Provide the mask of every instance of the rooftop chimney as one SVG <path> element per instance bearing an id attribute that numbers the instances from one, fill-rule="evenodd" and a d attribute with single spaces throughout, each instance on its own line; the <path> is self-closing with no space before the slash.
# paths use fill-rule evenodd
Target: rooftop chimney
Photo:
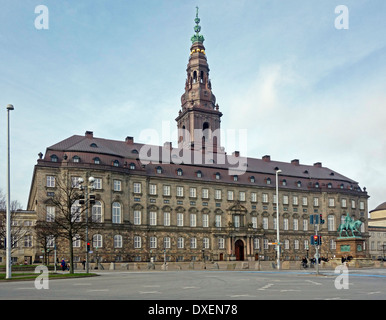
<path id="1" fill-rule="evenodd" d="M 133 144 L 134 142 L 134 138 L 129 136 L 128 135 L 125 139 L 126 144 Z"/>
<path id="2" fill-rule="evenodd" d="M 240 153 L 239 151 L 234 151 L 232 154 L 232 156 L 237 157 L 239 157 Z"/>
<path id="3" fill-rule="evenodd" d="M 299 166 L 299 159 L 293 159 L 292 161 L 291 159 L 291 164 L 298 166 Z"/>
<path id="4" fill-rule="evenodd" d="M 93 138 L 93 131 L 86 131 L 85 134 L 86 137 L 89 138 Z"/>
<path id="5" fill-rule="evenodd" d="M 315 165 L 313 166 L 321 168 L 322 167 L 322 163 L 321 162 L 317 162 L 313 164 Z"/>
<path id="6" fill-rule="evenodd" d="M 262 157 L 263 161 L 268 162 L 271 160 L 270 157 L 270 155 L 266 155 Z"/>

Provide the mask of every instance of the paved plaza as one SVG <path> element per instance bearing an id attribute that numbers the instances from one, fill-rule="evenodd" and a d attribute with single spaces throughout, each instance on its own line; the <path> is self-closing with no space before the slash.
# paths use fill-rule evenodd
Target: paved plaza
<path id="1" fill-rule="evenodd" d="M 315 272 L 299 271 L 214 271 L 210 270 L 186 271 L 98 271 L 98 277 L 66 279 L 53 279 L 48 281 L 48 289 L 37 289 L 34 281 L 16 281 L 0 283 L 0 300 L 14 299 L 33 300 L 41 299 L 70 300 L 90 299 L 111 300 L 222 300 L 232 301 L 239 300 L 380 300 L 386 299 L 386 269 L 351 269 L 344 280 L 341 274 L 335 274 L 334 270 L 322 271 L 320 275 L 316 275 Z"/>

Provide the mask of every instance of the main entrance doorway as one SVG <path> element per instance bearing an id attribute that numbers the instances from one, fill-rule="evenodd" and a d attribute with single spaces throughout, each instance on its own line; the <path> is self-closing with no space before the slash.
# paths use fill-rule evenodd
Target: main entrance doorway
<path id="1" fill-rule="evenodd" d="M 235 252 L 236 260 L 239 261 L 244 261 L 244 242 L 240 239 L 235 242 Z"/>

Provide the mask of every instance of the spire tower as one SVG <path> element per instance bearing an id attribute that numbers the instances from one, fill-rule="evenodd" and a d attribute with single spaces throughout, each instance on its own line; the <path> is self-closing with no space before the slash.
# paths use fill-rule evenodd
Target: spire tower
<path id="1" fill-rule="evenodd" d="M 187 77 L 185 85 L 185 91 L 181 98 L 181 108 L 176 119 L 179 133 L 179 147 L 212 152 L 217 152 L 220 147 L 220 125 L 222 113 L 220 111 L 215 96 L 212 92 L 211 82 L 209 78 L 209 70 L 204 44 L 204 36 L 200 34 L 201 29 L 200 22 L 198 15 L 198 6 L 196 12 L 195 25 L 194 29 L 195 33 L 191 38 L 192 44 L 190 50 L 190 55 L 187 67 Z"/>

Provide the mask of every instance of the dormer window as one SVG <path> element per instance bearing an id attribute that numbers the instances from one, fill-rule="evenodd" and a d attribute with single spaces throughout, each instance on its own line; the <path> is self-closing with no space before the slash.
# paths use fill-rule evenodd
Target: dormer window
<path id="1" fill-rule="evenodd" d="M 92 143 L 91 142 L 90 147 L 95 148 L 97 148 L 98 147 L 96 143 Z"/>
<path id="2" fill-rule="evenodd" d="M 101 162 L 99 157 L 95 157 L 94 160 L 93 158 L 94 164 L 100 164 Z"/>
<path id="3" fill-rule="evenodd" d="M 182 176 L 183 174 L 183 172 L 181 168 L 178 168 L 177 170 L 177 174 L 178 176 Z"/>
<path id="4" fill-rule="evenodd" d="M 271 184 L 271 179 L 269 178 L 266 179 L 266 184 L 269 185 Z"/>
<path id="5" fill-rule="evenodd" d="M 51 155 L 50 158 L 51 158 L 51 162 L 58 162 L 58 157 L 55 155 Z"/>
<path id="6" fill-rule="evenodd" d="M 297 181 L 297 187 L 301 187 L 301 181 Z"/>
<path id="7" fill-rule="evenodd" d="M 315 188 L 319 188 L 319 183 L 317 181 L 315 184 Z"/>
<path id="8" fill-rule="evenodd" d="M 287 186 L 287 181 L 284 179 L 282 182 L 282 186 Z"/>
<path id="9" fill-rule="evenodd" d="M 72 159 L 74 163 L 79 163 L 80 161 L 80 157 L 78 156 L 74 156 Z"/>
<path id="10" fill-rule="evenodd" d="M 238 176 L 236 175 L 233 176 L 233 181 L 238 181 Z"/>
<path id="11" fill-rule="evenodd" d="M 162 174 L 162 167 L 160 166 L 159 165 L 156 169 L 156 173 L 158 174 Z"/>
<path id="12" fill-rule="evenodd" d="M 215 179 L 220 180 L 221 176 L 219 172 L 216 172 L 215 175 Z"/>
<path id="13" fill-rule="evenodd" d="M 134 170 L 136 167 L 134 163 L 130 163 L 129 168 L 130 170 Z"/>
<path id="14" fill-rule="evenodd" d="M 330 188 L 332 188 L 332 184 L 330 183 L 328 183 L 327 187 Z"/>
<path id="15" fill-rule="evenodd" d="M 112 164 L 114 164 L 112 165 L 118 167 L 119 165 L 119 161 L 118 160 L 114 160 Z"/>
<path id="16" fill-rule="evenodd" d="M 197 177 L 200 178 L 202 177 L 202 172 L 201 171 L 197 171 L 196 174 Z"/>
<path id="17" fill-rule="evenodd" d="M 253 176 L 250 177 L 250 182 L 253 183 L 255 182 L 255 177 Z"/>

